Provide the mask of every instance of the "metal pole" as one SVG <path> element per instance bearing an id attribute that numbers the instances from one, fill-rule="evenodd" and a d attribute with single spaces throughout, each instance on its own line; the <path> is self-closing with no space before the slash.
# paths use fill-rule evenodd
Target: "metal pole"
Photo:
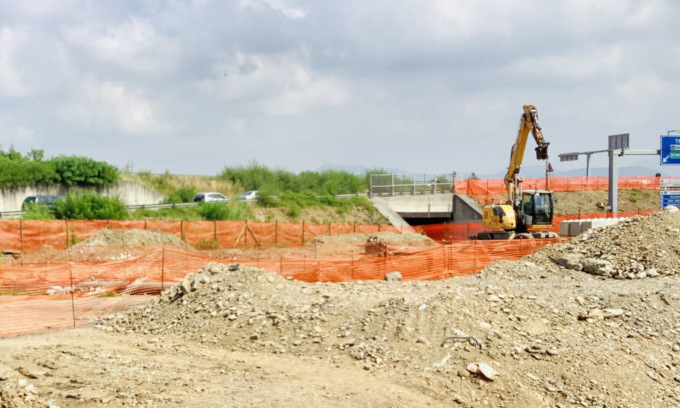
<path id="1" fill-rule="evenodd" d="M 616 216 L 618 209 L 618 169 L 617 158 L 619 154 L 621 149 L 614 150 L 609 150 L 609 176 L 608 207 L 611 211 L 612 217 Z"/>
<path id="2" fill-rule="evenodd" d="M 394 174 L 392 174 L 391 177 L 392 181 L 391 182 L 391 196 L 394 196 L 395 190 L 394 186 L 395 180 Z"/>

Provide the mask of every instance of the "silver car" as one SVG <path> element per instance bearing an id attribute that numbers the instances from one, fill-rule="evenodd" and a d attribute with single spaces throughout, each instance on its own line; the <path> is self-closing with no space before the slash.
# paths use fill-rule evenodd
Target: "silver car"
<path id="1" fill-rule="evenodd" d="M 226 196 L 220 193 L 216 192 L 203 192 L 195 195 L 193 202 L 225 202 L 230 200 Z"/>

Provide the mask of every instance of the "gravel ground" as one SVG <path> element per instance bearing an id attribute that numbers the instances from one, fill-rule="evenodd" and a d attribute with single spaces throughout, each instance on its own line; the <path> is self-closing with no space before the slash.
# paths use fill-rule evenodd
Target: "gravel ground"
<path id="1" fill-rule="evenodd" d="M 495 262 L 476 275 L 434 282 L 379 281 L 312 284 L 288 280 L 268 271 L 231 264 L 209 264 L 142 307 L 114 316 L 102 316 L 102 321 L 82 329 L 0 338 L 0 406 L 215 406 L 238 407 L 254 406 L 475 407 L 676 407 L 680 405 L 680 274 L 679 249 L 680 213 L 664 212 L 599 229 L 578 237 L 568 243 L 550 246 L 516 262 Z"/>

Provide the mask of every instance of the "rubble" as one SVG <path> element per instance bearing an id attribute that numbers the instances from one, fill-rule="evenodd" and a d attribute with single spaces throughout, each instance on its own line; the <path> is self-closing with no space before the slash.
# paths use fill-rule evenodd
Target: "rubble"
<path id="1" fill-rule="evenodd" d="M 166 406 L 197 401 L 194 406 L 418 406 L 446 407 L 450 406 L 547 407 L 675 407 L 680 405 L 680 293 L 677 288 L 680 281 L 680 213 L 665 212 L 622 222 L 540 250 L 520 260 L 493 262 L 476 275 L 440 281 L 395 283 L 383 280 L 342 283 L 307 283 L 290 280 L 265 270 L 231 263 L 212 263 L 190 274 L 141 308 L 104 317 L 81 335 L 99 343 L 95 346 L 69 344 L 63 332 L 35 350 L 18 341 L 12 350 L 12 376 L 25 379 L 60 402 L 76 399 L 95 405 L 103 402 L 113 406 Z M 62 389 L 67 375 L 88 379 L 69 390 Z"/>
<path id="2" fill-rule="evenodd" d="M 636 216 L 613 225 L 590 230 L 572 239 L 569 243 L 548 247 L 538 252 L 548 256 L 563 267 L 575 270 L 581 270 L 599 276 L 621 279 L 640 279 L 656 277 L 660 275 L 673 275 L 680 272 L 680 255 L 675 247 L 680 238 L 680 216 L 677 211 L 656 212 L 646 217 Z"/>

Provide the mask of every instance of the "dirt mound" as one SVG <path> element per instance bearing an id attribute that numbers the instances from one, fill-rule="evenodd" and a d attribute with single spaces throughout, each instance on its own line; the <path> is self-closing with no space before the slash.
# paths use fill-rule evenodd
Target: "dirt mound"
<path id="1" fill-rule="evenodd" d="M 182 243 L 180 239 L 171 234 L 159 231 L 151 230 L 131 230 L 125 231 L 106 229 L 85 240 L 74 246 L 92 246 L 115 245 L 154 245 Z"/>
<path id="2" fill-rule="evenodd" d="M 18 337 L 0 343 L 0 370 L 33 375 L 36 386 L 65 406 L 82 401 L 85 407 L 106 403 L 112 406 L 283 406 L 343 406 L 520 407 L 680 407 L 680 302 L 677 246 L 680 223 L 679 213 L 662 213 L 591 231 L 567 243 L 547 247 L 516 262 L 495 262 L 474 276 L 427 282 L 364 281 L 344 283 L 308 283 L 293 281 L 262 269 L 216 263 L 207 265 L 138 309 L 103 318 L 92 328 L 54 333 L 44 337 Z M 609 279 L 608 276 L 629 278 L 632 261 L 638 264 L 634 278 L 656 269 L 655 279 Z M 598 261 L 610 262 L 612 271 L 626 271 L 626 275 L 594 273 Z"/>
<path id="3" fill-rule="evenodd" d="M 486 402 L 492 406 L 639 406 L 636 401 L 645 401 L 654 406 L 676 406 L 680 401 L 678 344 L 673 310 L 680 306 L 680 297 L 666 278 L 629 281 L 604 281 L 591 275 L 563 268 L 542 255 L 513 262 L 496 262 L 476 276 L 437 282 L 395 282 L 375 281 L 334 284 L 311 284 L 287 280 L 265 270 L 213 263 L 167 291 L 147 306 L 116 318 L 104 325 L 105 330 L 177 338 L 235 351 L 317 358 L 324 361 L 352 361 L 364 370 L 380 373 L 408 373 L 411 382 L 426 381 L 429 394 L 458 401 L 464 407 Z M 485 362 L 499 373 L 491 387 L 479 374 L 470 374 L 467 366 Z M 613 394 L 606 391 L 627 387 L 628 395 Z M 630 384 L 632 378 L 637 386 L 633 389 Z"/>
<path id="4" fill-rule="evenodd" d="M 412 233 L 403 234 L 386 231 L 369 234 L 354 233 L 332 236 L 317 236 L 311 242 L 333 244 L 350 244 L 348 243 L 362 244 L 367 242 L 369 238 L 376 236 L 377 240 L 389 245 L 398 245 L 406 243 L 419 243 L 432 244 L 435 242 L 425 235 Z"/>
<path id="5" fill-rule="evenodd" d="M 537 257 L 545 256 L 551 258 L 567 268 L 584 271 L 597 275 L 622 279 L 631 279 L 669 275 L 680 273 L 680 254 L 676 248 L 680 239 L 680 212 L 664 212 L 651 213 L 648 217 L 636 216 L 614 225 L 590 230 L 573 239 L 569 243 L 545 248 L 537 253 Z"/>

